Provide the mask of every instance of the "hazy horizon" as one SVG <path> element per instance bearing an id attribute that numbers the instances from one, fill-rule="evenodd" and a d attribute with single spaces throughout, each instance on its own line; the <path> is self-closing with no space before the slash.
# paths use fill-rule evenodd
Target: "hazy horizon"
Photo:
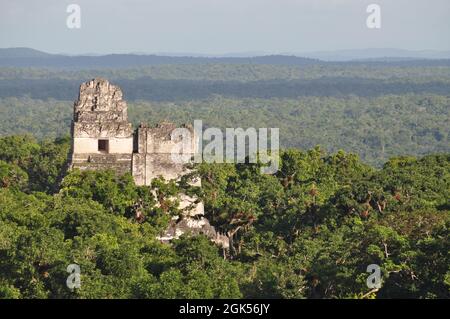
<path id="1" fill-rule="evenodd" d="M 52 52 L 48 50 L 29 47 L 0 47 L 0 49 L 29 49 L 55 55 L 78 56 L 99 56 L 115 54 L 156 55 L 177 56 L 182 57 L 182 56 L 205 57 L 245 57 L 271 55 L 295 55 L 300 57 L 303 54 L 319 54 L 351 52 L 372 52 L 374 53 L 386 51 L 393 51 L 409 53 L 450 53 L 450 50 L 437 50 L 433 49 L 413 50 L 401 48 L 354 48 L 335 50 L 322 50 L 298 52 L 289 52 L 249 51 L 228 52 L 216 53 L 216 54 L 205 52 L 147 52 L 143 51 L 139 52 L 135 51 L 113 52 L 82 52 L 73 54 L 68 52 Z"/>
<path id="2" fill-rule="evenodd" d="M 113 2 L 104 0 L 91 1 L 83 0 L 53 0 L 31 1 L 19 0 L 12 2 L 0 0 L 0 47 L 27 47 L 50 53 L 62 53 L 71 55 L 123 53 L 170 54 L 225 55 L 253 53 L 276 54 L 294 54 L 327 51 L 395 48 L 401 50 L 424 51 L 450 51 L 450 41 L 448 37 L 450 29 L 450 2 L 446 0 L 434 0 L 430 2 L 419 0 L 398 0 L 394 2 L 387 0 L 246 0 L 233 2 L 222 0 L 118 0 Z M 365 23 L 369 15 L 366 11 L 368 5 L 374 3 L 381 6 L 381 29 L 369 29 Z M 81 9 L 81 29 L 69 29 L 65 23 L 69 15 L 66 11 L 68 4 L 78 4 Z"/>

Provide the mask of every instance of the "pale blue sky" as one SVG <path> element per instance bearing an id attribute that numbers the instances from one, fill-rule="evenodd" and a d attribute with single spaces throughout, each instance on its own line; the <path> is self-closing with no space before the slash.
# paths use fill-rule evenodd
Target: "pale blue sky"
<path id="1" fill-rule="evenodd" d="M 323 50 L 374 48 L 397 48 L 415 50 L 450 50 L 450 0 L 215 0 L 0 0 L 0 47 L 30 47 L 48 52 L 73 54 L 88 53 L 159 52 L 220 54 L 241 52 L 292 53 Z M 382 28 L 378 30 L 368 29 L 365 22 L 367 17 L 366 6 L 372 3 L 380 4 L 382 11 Z M 80 4 L 82 10 L 81 29 L 67 29 L 66 24 L 66 6 L 72 3 Z"/>

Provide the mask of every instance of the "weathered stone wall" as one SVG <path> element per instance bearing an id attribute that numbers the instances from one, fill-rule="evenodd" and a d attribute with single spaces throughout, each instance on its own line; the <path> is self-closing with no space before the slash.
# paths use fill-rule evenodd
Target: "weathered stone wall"
<path id="1" fill-rule="evenodd" d="M 149 127 L 145 125 L 140 125 L 136 132 L 136 140 L 137 149 L 133 156 L 133 176 L 136 176 L 136 182 L 140 185 L 150 185 L 152 179 L 162 176 L 166 179 L 179 179 L 182 175 L 187 173 L 185 166 L 186 162 L 177 162 L 172 159 L 172 154 L 177 144 L 181 143 L 181 139 L 173 140 L 171 134 L 173 130 L 177 128 L 173 123 L 164 122 L 154 127 Z M 186 156 L 186 160 L 192 158 L 197 150 L 198 143 L 192 127 L 184 127 L 190 131 L 191 139 L 190 144 L 180 151 L 180 155 Z"/>
<path id="2" fill-rule="evenodd" d="M 141 124 L 135 132 L 128 121 L 127 112 L 127 106 L 120 88 L 111 84 L 106 79 L 94 79 L 81 85 L 78 99 L 74 104 L 74 113 L 72 125 L 72 153 L 70 159 L 70 166 L 81 170 L 112 169 L 119 174 L 132 173 L 137 185 L 151 185 L 152 180 L 160 176 L 167 180 L 178 180 L 182 175 L 187 173 L 185 166 L 186 162 L 175 162 L 171 156 L 175 146 L 182 141 L 182 137 L 172 138 L 172 131 L 177 128 L 173 123 L 164 122 L 154 127 Z M 201 217 L 199 224 L 194 216 L 203 215 L 204 211 L 203 203 L 195 203 L 196 199 L 183 194 L 179 194 L 180 208 L 184 209 L 191 206 L 195 207 L 188 211 L 180 223 L 171 225 L 176 233 L 184 232 L 191 227 L 195 233 L 203 232 L 226 248 L 226 237 L 215 232 L 214 228 L 210 226 L 207 220 Z M 197 150 L 198 142 L 192 127 L 183 127 L 189 130 L 191 139 L 179 152 L 186 159 L 192 158 Z M 100 149 L 99 140 L 107 141 L 107 149 Z M 200 186 L 200 179 L 195 184 Z"/>
<path id="3" fill-rule="evenodd" d="M 176 239 L 185 234 L 196 235 L 203 234 L 207 237 L 213 242 L 219 246 L 225 249 L 229 249 L 229 237 L 216 231 L 215 227 L 211 225 L 207 219 L 203 217 L 186 217 L 179 220 L 172 220 L 168 229 L 162 234 L 156 238 L 164 242 L 168 242 L 174 239 Z"/>
<path id="4" fill-rule="evenodd" d="M 187 173 L 186 164 L 194 155 L 198 147 L 198 142 L 193 127 L 182 127 L 189 131 L 190 138 L 184 147 L 180 147 L 179 154 L 184 156 L 186 162 L 178 162 L 173 160 L 172 154 L 176 146 L 183 142 L 181 137 L 176 138 L 172 136 L 173 130 L 177 128 L 174 123 L 163 122 L 154 127 L 149 127 L 145 125 L 141 124 L 136 131 L 135 136 L 136 139 L 135 144 L 137 148 L 133 154 L 132 171 L 136 184 L 141 185 L 151 185 L 151 181 L 155 178 L 162 177 L 167 180 L 177 180 Z M 179 196 L 180 204 L 180 208 L 183 209 L 189 206 L 195 202 L 194 198 L 182 194 Z M 193 208 L 188 211 L 188 215 L 202 215 L 204 211 L 203 203 L 196 203 Z M 193 184 L 200 186 L 200 179 Z"/>
<path id="5" fill-rule="evenodd" d="M 111 84 L 106 80 L 101 78 L 92 80 L 81 85 L 78 99 L 74 104 L 74 118 L 72 124 L 72 146 L 71 167 L 82 169 L 112 169 L 120 173 L 131 172 L 131 168 L 133 147 L 133 131 L 131 123 L 128 122 L 127 113 L 127 106 L 122 94 L 120 88 Z M 107 151 L 100 151 L 98 141 L 101 140 L 106 140 L 108 144 Z"/>
<path id="6" fill-rule="evenodd" d="M 114 171 L 120 175 L 131 172 L 132 154 L 75 154 L 72 157 L 72 163 L 71 167 L 76 168 L 82 170 L 99 170 L 110 169 Z"/>
<path id="7" fill-rule="evenodd" d="M 82 84 L 80 90 L 78 99 L 74 105 L 73 137 L 89 137 L 106 138 L 110 137 L 121 138 L 129 138 L 133 136 L 132 124 L 128 122 L 126 102 L 122 98 L 123 96 L 120 88 L 111 84 L 105 79 L 98 78 Z"/>

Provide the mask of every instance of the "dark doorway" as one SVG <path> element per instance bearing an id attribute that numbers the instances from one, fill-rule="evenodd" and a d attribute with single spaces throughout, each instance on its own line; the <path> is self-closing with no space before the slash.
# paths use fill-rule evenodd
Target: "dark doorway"
<path id="1" fill-rule="evenodd" d="M 109 141 L 107 140 L 98 140 L 98 151 L 102 153 L 108 153 L 109 151 Z"/>

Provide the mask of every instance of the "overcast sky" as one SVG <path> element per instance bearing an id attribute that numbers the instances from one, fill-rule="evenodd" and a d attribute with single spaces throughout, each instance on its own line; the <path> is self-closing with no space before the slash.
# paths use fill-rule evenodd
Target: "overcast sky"
<path id="1" fill-rule="evenodd" d="M 415 50 L 450 50 L 450 0 L 214 0 L 0 0 L 0 47 L 29 47 L 53 53 L 79 54 L 84 53 L 164 52 L 169 53 L 195 53 L 218 54 L 243 52 L 290 53 L 324 50 L 375 48 L 395 48 Z M 66 25 L 66 7 L 73 2 L 81 6 L 81 29 L 69 29 Z M 381 29 L 369 29 L 366 25 L 366 7 L 373 2 L 381 6 Z"/>

